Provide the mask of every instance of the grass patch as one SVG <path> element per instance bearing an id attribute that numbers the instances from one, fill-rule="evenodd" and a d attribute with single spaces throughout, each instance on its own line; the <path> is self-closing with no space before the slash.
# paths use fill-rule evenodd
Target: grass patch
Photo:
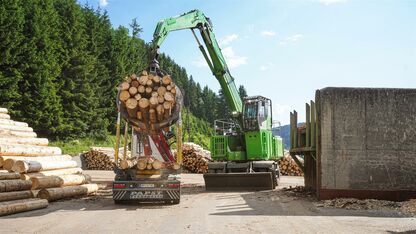
<path id="1" fill-rule="evenodd" d="M 61 148 L 63 152 L 63 154 L 77 155 L 82 152 L 87 151 L 93 146 L 106 147 L 114 147 L 115 145 L 116 137 L 112 135 L 109 135 L 105 140 L 101 140 L 90 138 L 85 138 L 72 140 L 62 141 L 52 141 L 48 144 L 51 146 L 56 146 Z"/>

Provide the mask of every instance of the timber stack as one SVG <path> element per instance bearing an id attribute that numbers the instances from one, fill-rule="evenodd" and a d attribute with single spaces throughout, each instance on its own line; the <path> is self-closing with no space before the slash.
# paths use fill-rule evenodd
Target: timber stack
<path id="1" fill-rule="evenodd" d="M 185 142 L 183 145 L 182 149 L 183 157 L 183 168 L 187 171 L 191 172 L 192 173 L 204 173 L 208 172 L 208 162 L 211 161 L 210 151 L 205 150 L 200 146 L 194 143 L 190 142 Z"/>
<path id="2" fill-rule="evenodd" d="M 115 165 L 115 152 L 114 148 L 110 147 L 91 147 L 89 151 L 83 153 L 82 156 L 85 166 L 86 170 L 113 170 Z M 124 154 L 123 148 L 119 148 L 119 158 L 123 158 Z M 126 158 L 130 158 L 131 152 L 127 150 Z"/>
<path id="3" fill-rule="evenodd" d="M 161 77 L 155 74 L 152 74 L 144 70 L 139 75 L 133 74 L 125 78 L 125 79 L 119 86 L 119 99 L 121 103 L 126 109 L 129 117 L 141 122 L 153 124 L 160 123 L 167 119 L 169 119 L 176 104 L 176 96 L 178 89 L 172 80 L 171 76 L 167 75 Z"/>
<path id="4" fill-rule="evenodd" d="M 48 139 L 44 138 L 37 138 L 37 134 L 26 123 L 11 120 L 7 109 L 0 107 L 0 167 L 2 170 L 0 172 L 0 216 L 38 209 L 44 208 L 48 206 L 48 201 L 52 201 L 57 199 L 50 199 L 46 196 L 37 197 L 40 191 L 52 188 L 71 190 L 77 189 L 77 187 L 88 182 L 88 177 L 81 174 L 82 170 L 77 167 L 77 163 L 68 155 L 63 155 L 60 148 L 48 146 Z M 63 191 L 57 191 L 54 198 L 66 198 L 79 195 L 84 195 L 89 193 L 94 190 L 89 188 L 89 190 L 76 193 L 70 193 Z"/>
<path id="5" fill-rule="evenodd" d="M 285 154 L 282 158 L 279 159 L 278 163 L 280 171 L 280 173 L 283 175 L 294 176 L 303 176 L 303 173 L 301 169 L 289 154 Z M 299 157 L 298 158 L 299 161 L 303 161 L 303 159 Z"/>
<path id="6" fill-rule="evenodd" d="M 164 162 L 159 160 L 152 156 L 141 156 L 126 159 L 125 160 L 121 160 L 120 164 L 120 168 L 124 170 L 131 169 L 135 171 L 136 178 L 143 178 L 156 177 L 161 175 L 163 169 L 178 170 L 180 169 L 180 165 L 175 162 Z"/>

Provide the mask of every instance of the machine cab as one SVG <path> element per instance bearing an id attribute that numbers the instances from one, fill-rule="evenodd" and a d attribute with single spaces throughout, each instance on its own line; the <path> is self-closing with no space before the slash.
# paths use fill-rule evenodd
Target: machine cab
<path id="1" fill-rule="evenodd" d="M 271 130 L 272 126 L 272 103 L 270 99 L 260 96 L 253 96 L 244 98 L 243 121 L 243 127 L 245 131 L 267 130 Z"/>

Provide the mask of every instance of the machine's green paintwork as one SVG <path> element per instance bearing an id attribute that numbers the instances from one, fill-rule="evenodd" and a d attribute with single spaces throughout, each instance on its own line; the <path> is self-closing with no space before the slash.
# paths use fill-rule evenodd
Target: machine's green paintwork
<path id="1" fill-rule="evenodd" d="M 242 127 L 243 132 L 238 132 L 237 135 L 217 135 L 212 137 L 211 142 L 211 147 L 212 159 L 220 161 L 234 161 L 271 160 L 283 155 L 283 146 L 281 138 L 273 136 L 271 131 L 272 121 L 271 116 L 267 116 L 261 123 L 257 123 L 259 128 L 255 130 L 250 130 L 244 129 L 244 113 L 243 103 L 239 95 L 238 90 L 230 73 L 223 55 L 214 35 L 211 22 L 200 10 L 194 10 L 178 16 L 169 18 L 159 21 L 153 36 L 152 47 L 152 53 L 155 58 L 157 51 L 169 33 L 169 32 L 184 29 L 199 30 L 206 49 L 201 45 L 197 39 L 200 49 L 213 74 L 219 82 L 231 111 L 238 124 Z"/>

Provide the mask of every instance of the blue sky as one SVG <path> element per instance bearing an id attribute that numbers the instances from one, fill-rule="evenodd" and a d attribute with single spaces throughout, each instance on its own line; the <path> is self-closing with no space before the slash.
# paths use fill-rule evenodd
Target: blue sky
<path id="1" fill-rule="evenodd" d="M 314 98 L 315 90 L 329 86 L 346 87 L 387 87 L 416 88 L 416 1 L 382 0 L 365 1 L 351 0 L 293 0 L 289 1 L 253 0 L 208 0 L 177 0 L 173 1 L 151 0 L 78 0 L 107 10 L 114 28 L 120 25 L 127 26 L 135 16 L 143 28 L 142 38 L 147 42 L 151 41 L 153 32 L 158 20 L 177 15 L 193 9 L 200 9 L 212 20 L 215 33 L 237 85 L 242 84 L 247 88 L 249 95 L 261 95 L 271 98 L 274 104 L 274 120 L 280 120 L 284 124 L 289 123 L 289 112 L 295 108 L 300 114 L 300 120 L 304 119 L 305 102 Z M 171 33 L 162 46 L 161 51 L 166 53 L 182 66 L 200 83 L 218 92 L 219 85 L 206 66 L 190 31 L 186 30 Z"/>

